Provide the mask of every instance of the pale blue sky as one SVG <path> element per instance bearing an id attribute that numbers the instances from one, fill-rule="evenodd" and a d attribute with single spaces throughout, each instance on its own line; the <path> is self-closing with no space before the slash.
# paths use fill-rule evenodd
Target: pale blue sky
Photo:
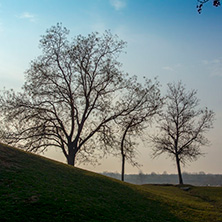
<path id="1" fill-rule="evenodd" d="M 29 66 L 30 61 L 42 53 L 38 47 L 41 34 L 45 34 L 45 30 L 58 22 L 60 22 L 70 30 L 70 36 L 81 34 L 85 35 L 93 31 L 103 32 L 108 29 L 122 39 L 128 42 L 125 54 L 121 55 L 120 60 L 123 64 L 123 70 L 132 75 L 138 75 L 141 80 L 143 75 L 152 78 L 157 76 L 162 85 L 163 92 L 168 82 L 181 80 L 186 84 L 188 89 L 198 89 L 198 96 L 201 100 L 201 106 L 207 106 L 216 112 L 215 128 L 208 133 L 208 137 L 213 145 L 202 149 L 207 155 L 183 168 L 184 171 L 193 172 L 204 171 L 208 173 L 222 173 L 222 165 L 221 161 L 222 151 L 222 98 L 222 7 L 216 8 L 212 6 L 212 2 L 205 4 L 201 16 L 196 11 L 196 0 L 62 0 L 0 0 L 0 90 L 4 87 L 18 89 L 22 86 L 24 79 L 24 72 Z M 144 166 L 140 168 L 145 174 L 153 171 L 161 173 L 165 171 L 172 173 L 176 172 L 176 168 L 171 161 L 163 156 L 153 161 L 150 157 L 150 149 L 141 147 L 138 160 Z M 95 171 L 120 171 L 120 159 L 109 158 L 103 161 L 101 165 L 96 167 L 88 166 L 80 166 Z M 137 173 L 138 169 L 127 165 L 126 173 Z M 50 152 L 50 156 L 59 158 L 59 152 Z"/>

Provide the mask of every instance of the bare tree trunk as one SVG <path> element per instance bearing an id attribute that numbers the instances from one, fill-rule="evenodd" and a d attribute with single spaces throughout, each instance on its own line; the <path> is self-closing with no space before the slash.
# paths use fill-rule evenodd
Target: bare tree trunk
<path id="1" fill-rule="evenodd" d="M 124 133 L 121 141 L 121 148 L 122 162 L 122 169 L 121 176 L 121 180 L 124 181 L 125 167 L 125 158 L 124 147 L 124 143 L 127 132 L 129 128 L 127 126 L 127 128 Z"/>
<path id="2" fill-rule="evenodd" d="M 68 146 L 68 150 L 67 163 L 70 165 L 75 166 L 75 162 L 76 152 L 74 150 L 73 146 L 71 145 Z"/>
<path id="3" fill-rule="evenodd" d="M 182 173 L 181 175 L 180 161 L 178 155 L 176 155 L 177 171 L 178 170 L 179 184 L 182 185 L 183 184 Z"/>
<path id="4" fill-rule="evenodd" d="M 67 159 L 67 163 L 70 165 L 74 166 L 74 156 L 69 154 Z"/>
<path id="5" fill-rule="evenodd" d="M 124 181 L 125 167 L 125 156 L 122 152 L 122 167 L 121 176 L 121 180 Z"/>

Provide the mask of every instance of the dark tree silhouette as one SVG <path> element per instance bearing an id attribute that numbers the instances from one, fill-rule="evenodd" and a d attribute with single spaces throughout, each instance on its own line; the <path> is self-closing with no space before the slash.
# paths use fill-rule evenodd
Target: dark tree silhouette
<path id="1" fill-rule="evenodd" d="M 128 85 L 128 91 L 122 99 L 120 106 L 127 107 L 129 107 L 129 111 L 128 115 L 123 116 L 119 116 L 116 120 L 116 129 L 118 130 L 117 137 L 118 142 L 116 146 L 118 147 L 121 153 L 122 161 L 121 180 L 124 181 L 125 165 L 126 160 L 135 167 L 139 165 L 135 160 L 138 142 L 139 137 L 143 135 L 143 131 L 149 126 L 154 116 L 158 114 L 162 106 L 162 100 L 160 95 L 159 84 L 156 80 L 154 83 L 150 80 L 144 77 L 144 84 L 138 84 L 135 76 Z"/>
<path id="2" fill-rule="evenodd" d="M 197 7 L 198 13 L 201 13 L 202 12 L 202 8 L 204 4 L 210 1 L 211 0 L 197 0 Z M 212 0 L 213 2 L 213 6 L 217 7 L 221 5 L 220 0 Z"/>
<path id="3" fill-rule="evenodd" d="M 180 184 L 183 184 L 183 182 L 180 163 L 184 164 L 188 161 L 196 160 L 202 153 L 200 147 L 204 145 L 207 145 L 209 141 L 204 137 L 204 133 L 209 130 L 212 126 L 214 117 L 214 112 L 206 108 L 204 109 L 197 109 L 198 104 L 199 106 L 199 101 L 196 97 L 196 91 L 194 90 L 187 92 L 181 82 L 175 84 L 168 84 L 168 92 L 166 96 L 166 107 L 165 112 L 161 115 L 159 123 L 160 134 L 151 138 L 154 144 L 153 153 L 154 157 L 163 153 L 167 153 L 171 157 L 176 160 L 176 162 Z"/>
<path id="4" fill-rule="evenodd" d="M 90 160 L 94 153 L 100 149 L 106 141 L 107 136 L 109 132 L 108 124 L 122 114 L 124 116 L 128 115 L 130 107 L 120 107 L 118 98 L 122 95 L 122 90 L 126 88 L 126 78 L 119 68 L 121 64 L 116 59 L 125 46 L 125 42 L 122 41 L 108 31 L 101 36 L 96 33 L 92 33 L 85 37 L 81 35 L 74 38 L 72 42 L 68 41 L 68 37 L 69 31 L 60 24 L 55 25 L 57 26 L 52 26 L 40 40 L 40 44 L 43 54 L 34 61 L 31 62 L 31 66 L 26 73 L 26 80 L 22 92 L 6 91 L 0 96 L 1 128 L 1 139 L 8 143 L 15 144 L 19 147 L 27 150 L 37 152 L 53 147 L 57 147 L 61 149 L 67 160 L 68 164 L 75 165 L 77 156 L 79 161 Z"/>

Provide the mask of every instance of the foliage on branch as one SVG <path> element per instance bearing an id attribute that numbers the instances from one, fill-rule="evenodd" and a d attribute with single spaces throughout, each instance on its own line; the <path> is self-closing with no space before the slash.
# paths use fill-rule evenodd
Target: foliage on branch
<path id="1" fill-rule="evenodd" d="M 203 11 L 202 10 L 203 5 L 209 1 L 211 0 L 197 0 L 198 4 L 197 2 L 197 10 L 199 14 Z M 220 6 L 221 5 L 220 0 L 213 0 L 213 6 L 216 7 Z"/>

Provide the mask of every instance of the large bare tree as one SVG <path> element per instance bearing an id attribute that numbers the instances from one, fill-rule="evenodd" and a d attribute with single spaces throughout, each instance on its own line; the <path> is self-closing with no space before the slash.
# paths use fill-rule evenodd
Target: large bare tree
<path id="1" fill-rule="evenodd" d="M 158 123 L 160 131 L 160 135 L 154 136 L 152 140 L 154 144 L 154 156 L 166 153 L 174 159 L 176 160 L 176 164 L 178 172 L 179 179 L 179 183 L 183 185 L 183 181 L 181 171 L 181 163 L 185 164 L 189 159 L 189 161 L 196 160 L 202 153 L 200 148 L 204 145 L 207 145 L 209 141 L 207 139 L 204 135 L 212 126 L 214 117 L 214 112 L 206 108 L 204 109 L 198 109 L 199 101 L 196 96 L 197 91 L 193 90 L 187 92 L 184 85 L 180 82 L 173 84 L 168 84 L 168 91 L 166 97 L 166 105 L 165 110 L 162 114 Z"/>
<path id="2" fill-rule="evenodd" d="M 113 35 L 107 30 L 102 36 L 97 33 L 92 33 L 85 37 L 81 35 L 77 36 L 71 41 L 68 40 L 69 31 L 60 24 L 55 25 L 57 26 L 52 26 L 40 40 L 40 47 L 42 50 L 42 55 L 32 62 L 26 73 L 26 80 L 22 92 L 16 94 L 13 90 L 2 93 L 0 99 L 0 111 L 2 115 L 2 124 L 4 124 L 4 133 L 1 133 L 1 139 L 9 143 L 17 144 L 17 146 L 30 151 L 41 151 L 53 147 L 57 147 L 61 149 L 67 160 L 68 164 L 75 165 L 76 161 L 76 156 L 81 161 L 91 158 L 93 153 L 101 147 L 101 142 L 107 142 L 103 138 L 109 132 L 108 127 L 108 123 L 121 115 L 127 115 L 128 112 L 127 107 L 119 107 L 118 99 L 122 89 L 126 87 L 125 75 L 120 70 L 120 64 L 117 60 L 118 55 L 120 54 L 125 46 L 125 42 L 119 40 L 117 36 Z"/>
<path id="3" fill-rule="evenodd" d="M 139 137 L 142 137 L 145 129 L 152 123 L 153 117 L 159 113 L 162 106 L 162 100 L 160 94 L 159 85 L 158 81 L 153 82 L 150 80 L 144 77 L 143 84 L 138 84 L 135 77 L 131 79 L 131 84 L 128 84 L 128 93 L 125 94 L 122 99 L 121 104 L 124 107 L 129 107 L 129 111 L 128 115 L 123 116 L 119 116 L 116 120 L 118 132 L 117 141 L 118 152 L 120 152 L 122 161 L 121 176 L 121 180 L 124 181 L 125 165 L 126 160 L 134 166 L 139 166 L 136 160 L 137 148 L 139 140 Z"/>

